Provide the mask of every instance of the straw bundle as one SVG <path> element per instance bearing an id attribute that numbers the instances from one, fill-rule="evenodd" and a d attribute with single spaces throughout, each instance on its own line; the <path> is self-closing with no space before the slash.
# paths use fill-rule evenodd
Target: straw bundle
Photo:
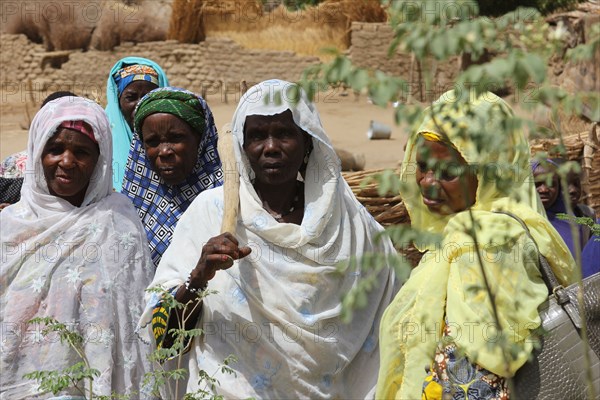
<path id="1" fill-rule="evenodd" d="M 343 176 L 357 198 L 369 212 L 381 225 L 386 226 L 406 223 L 410 223 L 409 217 L 400 195 L 392 193 L 380 196 L 378 192 L 378 184 L 373 178 L 384 171 L 383 169 L 376 169 L 349 173 L 344 171 Z M 363 184 L 367 179 L 371 181 L 365 185 Z"/>
<path id="2" fill-rule="evenodd" d="M 600 136 L 600 127 L 597 123 L 592 126 L 584 143 L 583 167 L 584 173 L 588 179 L 588 191 L 587 204 L 596 210 L 596 216 L 600 219 Z"/>
<path id="3" fill-rule="evenodd" d="M 594 156 L 592 160 L 592 171 L 596 171 L 595 173 L 591 173 L 588 178 L 589 185 L 587 201 L 587 204 L 591 207 L 596 211 L 596 217 L 600 219 L 600 174 L 597 172 L 600 171 L 600 149 L 596 149 Z"/>
<path id="4" fill-rule="evenodd" d="M 245 32 L 261 30 L 265 29 L 270 23 L 269 19 L 264 17 L 263 4 L 258 0 L 204 0 L 203 13 L 203 21 L 206 34 L 209 36 L 216 32 Z"/>
<path id="5" fill-rule="evenodd" d="M 587 136 L 587 132 L 580 132 L 567 135 L 563 137 L 564 151 L 561 152 L 560 139 L 556 138 L 552 139 L 531 139 L 530 146 L 532 154 L 540 152 L 547 152 L 550 157 L 559 157 L 566 158 L 570 161 L 575 161 L 580 162 L 582 157 L 584 144 L 582 138 L 583 137 Z"/>
<path id="6" fill-rule="evenodd" d="M 387 19 L 387 15 L 379 0 L 326 0 L 313 8 L 331 14 L 335 13 L 342 15 L 347 21 L 376 22 L 385 22 Z"/>
<path id="7" fill-rule="evenodd" d="M 383 169 L 377 169 L 355 172 L 343 172 L 342 175 L 350 187 L 356 197 L 369 212 L 381 225 L 386 226 L 401 224 L 410 224 L 410 218 L 400 195 L 392 193 L 388 193 L 382 196 L 378 193 L 378 184 L 373 178 L 384 171 Z M 421 259 L 422 255 L 417 249 L 411 245 L 407 247 L 402 247 L 396 246 L 397 250 L 406 258 L 414 268 Z"/>

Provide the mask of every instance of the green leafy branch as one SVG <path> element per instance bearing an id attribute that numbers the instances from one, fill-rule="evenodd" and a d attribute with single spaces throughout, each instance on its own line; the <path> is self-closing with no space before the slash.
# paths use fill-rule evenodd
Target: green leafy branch
<path id="1" fill-rule="evenodd" d="M 91 399 L 94 397 L 93 392 L 93 379 L 101 374 L 97 369 L 91 368 L 90 364 L 83 348 L 84 338 L 76 331 L 69 329 L 66 324 L 62 323 L 51 317 L 38 317 L 29 321 L 30 324 L 42 324 L 46 326 L 41 333 L 42 337 L 46 337 L 49 333 L 57 333 L 61 343 L 67 343 L 77 354 L 82 361 L 64 369 L 59 371 L 36 371 L 24 375 L 25 379 L 36 380 L 41 390 L 45 392 L 51 392 L 55 395 L 64 390 L 70 388 L 74 388 L 80 392 L 85 396 L 84 391 L 79 387 L 79 383 L 86 380 L 89 382 L 88 390 Z"/>
<path id="2" fill-rule="evenodd" d="M 201 306 L 203 299 L 210 294 L 216 294 L 216 291 L 206 290 L 198 292 L 196 298 L 185 303 L 179 302 L 171 292 L 159 287 L 146 290 L 151 293 L 155 293 L 160 296 L 163 307 L 168 310 L 182 310 L 181 314 L 177 314 L 177 327 L 168 330 L 168 334 L 175 338 L 169 347 L 160 347 L 155 350 L 149 359 L 154 363 L 156 370 L 145 375 L 144 380 L 144 386 L 148 387 L 153 395 L 161 396 L 161 389 L 166 388 L 169 398 L 175 398 L 175 394 L 179 392 L 179 385 L 182 380 L 189 377 L 189 371 L 182 367 L 183 355 L 188 349 L 194 339 L 203 335 L 204 331 L 198 328 L 192 329 L 185 329 L 186 324 L 195 309 Z M 222 400 L 223 396 L 213 394 L 220 384 L 215 375 L 220 372 L 235 375 L 235 371 L 229 366 L 238 360 L 234 355 L 229 355 L 218 367 L 216 371 L 211 374 L 202 369 L 199 371 L 198 382 L 199 389 L 192 393 L 186 393 L 183 400 Z M 176 368 L 170 369 L 165 367 L 166 361 L 176 360 Z M 173 391 L 172 381 L 176 383 Z M 179 315 L 184 316 L 179 319 Z"/>
<path id="3" fill-rule="evenodd" d="M 96 395 L 93 391 L 93 381 L 101 374 L 97 369 L 91 368 L 83 346 L 85 342 L 84 337 L 63 323 L 51 317 L 40 317 L 30 320 L 29 324 L 44 324 L 41 334 L 43 338 L 52 333 L 57 333 L 61 343 L 66 344 L 74 350 L 82 361 L 61 370 L 42 371 L 35 371 L 24 375 L 24 378 L 37 381 L 40 390 L 56 395 L 67 389 L 74 389 L 80 392 L 82 396 L 91 400 L 125 400 L 130 399 L 132 394 L 121 394 L 113 393 L 108 396 Z M 178 322 L 178 328 L 168 330 L 175 339 L 169 348 L 158 348 L 148 357 L 155 367 L 154 371 L 145 373 L 141 385 L 152 395 L 160 397 L 162 389 L 166 390 L 169 398 L 175 398 L 175 393 L 179 393 L 179 382 L 188 377 L 189 371 L 181 366 L 183 355 L 193 339 L 203 334 L 202 329 L 184 329 L 187 317 Z M 186 393 L 184 400 L 209 400 L 223 399 L 222 395 L 213 395 L 220 383 L 215 377 L 218 372 L 236 375 L 230 365 L 238 360 L 235 356 L 229 355 L 212 375 L 201 369 L 198 378 L 199 389 L 193 393 Z M 202 302 L 192 301 L 185 303 L 178 302 L 170 292 L 161 288 L 147 290 L 159 294 L 165 307 L 181 309 L 199 307 Z M 165 368 L 165 362 L 176 359 L 177 367 L 173 369 Z M 198 294 L 200 299 L 217 292 L 206 290 Z M 87 393 L 79 387 L 80 382 L 88 382 Z M 175 381 L 175 390 L 172 390 L 172 381 Z"/>
<path id="4" fill-rule="evenodd" d="M 237 357 L 230 355 L 223 360 L 223 363 L 218 366 L 217 371 L 211 375 L 203 370 L 200 371 L 198 379 L 198 385 L 202 387 L 193 393 L 187 393 L 182 400 L 198 400 L 202 399 L 219 400 L 224 400 L 225 398 L 221 395 L 213 395 L 220 383 L 215 377 L 218 372 L 225 374 L 236 375 L 235 371 L 230 366 L 230 364 L 237 362 Z"/>
<path id="5" fill-rule="evenodd" d="M 101 374 L 98 370 L 90 368 L 83 362 L 79 362 L 71 366 L 58 371 L 35 371 L 24 375 L 24 378 L 38 381 L 39 389 L 45 392 L 50 392 L 55 395 L 68 388 L 76 388 L 84 395 L 86 394 L 78 388 L 78 383 L 86 379 L 92 382 L 94 378 Z"/>

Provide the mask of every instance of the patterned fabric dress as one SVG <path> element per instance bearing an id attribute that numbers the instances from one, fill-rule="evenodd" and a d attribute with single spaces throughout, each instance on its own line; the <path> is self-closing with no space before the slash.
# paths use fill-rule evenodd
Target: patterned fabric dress
<path id="1" fill-rule="evenodd" d="M 0 203 L 6 203 L 13 204 L 17 202 L 20 198 L 20 194 L 23 183 L 24 178 L 8 178 L 0 177 Z"/>
<path id="2" fill-rule="evenodd" d="M 509 393 L 506 379 L 499 376 L 469 361 L 467 357 L 460 353 L 454 343 L 449 343 L 445 345 L 439 345 L 436 351 L 434 361 L 424 382 L 422 400 L 440 400 L 444 399 L 461 400 L 509 400 Z M 445 324 L 444 335 L 448 337 L 451 333 Z"/>
<path id="3" fill-rule="evenodd" d="M 22 151 L 11 155 L 4 159 L 0 165 L 0 176 L 6 178 L 20 178 L 24 177 L 26 165 L 27 155 L 27 151 Z"/>

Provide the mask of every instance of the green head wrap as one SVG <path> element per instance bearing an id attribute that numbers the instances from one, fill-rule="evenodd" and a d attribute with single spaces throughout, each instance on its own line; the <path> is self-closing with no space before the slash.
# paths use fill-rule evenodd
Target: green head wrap
<path id="1" fill-rule="evenodd" d="M 197 96 L 190 92 L 179 88 L 166 87 L 153 90 L 145 96 L 142 99 L 137 105 L 134 118 L 134 129 L 142 137 L 141 127 L 145 118 L 154 113 L 167 113 L 178 117 L 191 126 L 193 130 L 202 135 L 206 128 L 206 121 L 201 104 Z"/>

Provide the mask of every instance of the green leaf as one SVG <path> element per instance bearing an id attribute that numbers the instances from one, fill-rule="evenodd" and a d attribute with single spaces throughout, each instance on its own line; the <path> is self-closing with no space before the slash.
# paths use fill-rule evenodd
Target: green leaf
<path id="1" fill-rule="evenodd" d="M 513 72 L 513 76 L 515 85 L 518 89 L 522 89 L 526 86 L 529 81 L 529 76 L 527 66 L 523 64 L 520 60 L 516 60 L 514 64 Z"/>
<path id="2" fill-rule="evenodd" d="M 348 82 L 354 91 L 359 91 L 363 89 L 368 86 L 369 80 L 369 75 L 367 70 L 361 69 L 356 69 L 353 74 L 349 77 Z"/>
<path id="3" fill-rule="evenodd" d="M 546 63 L 540 56 L 536 54 L 531 53 L 529 54 L 525 54 L 524 58 L 523 63 L 526 67 L 528 69 L 528 73 L 532 78 L 535 83 L 541 83 L 545 80 L 546 76 Z"/>
<path id="4" fill-rule="evenodd" d="M 445 37 L 441 35 L 436 35 L 430 43 L 430 47 L 432 55 L 437 59 L 440 60 L 444 59 L 446 55 L 446 50 L 448 46 L 447 41 Z"/>

